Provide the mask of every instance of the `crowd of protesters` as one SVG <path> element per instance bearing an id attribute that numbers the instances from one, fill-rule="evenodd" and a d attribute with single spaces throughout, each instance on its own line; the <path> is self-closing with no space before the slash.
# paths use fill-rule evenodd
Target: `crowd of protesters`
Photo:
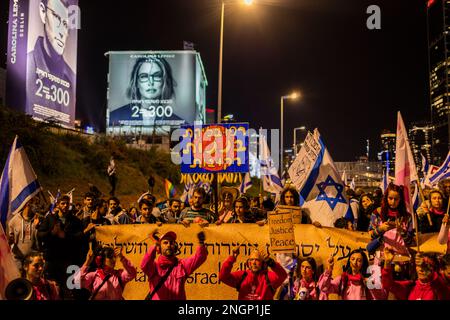
<path id="1" fill-rule="evenodd" d="M 413 215 L 407 211 L 402 187 L 391 183 L 384 193 L 379 189 L 372 193 L 347 188 L 347 194 L 353 214 L 351 218 L 343 217 L 335 222 L 335 227 L 358 232 L 368 232 L 372 240 L 366 249 L 351 252 L 341 274 L 333 279 L 334 259 L 330 258 L 322 267 L 314 259 L 280 254 L 271 257 L 255 250 L 247 262 L 247 270 L 231 272 L 239 253 L 238 249 L 224 262 L 220 271 L 220 278 L 223 283 L 237 289 L 237 298 L 245 300 L 326 300 L 331 293 L 345 300 L 386 299 L 392 294 L 398 299 L 424 299 L 431 300 L 450 299 L 450 236 L 447 210 L 450 193 L 450 180 L 443 180 L 437 189 L 425 190 L 425 199 Z M 203 188 L 196 188 L 187 204 L 177 198 L 158 202 L 155 196 L 149 192 L 142 194 L 136 204 L 125 208 L 117 197 L 111 195 L 107 200 L 95 192 L 85 193 L 82 204 L 72 204 L 68 195 L 60 196 L 48 210 L 42 211 L 37 197 L 26 204 L 22 211 L 10 220 L 7 227 L 8 240 L 18 267 L 33 286 L 33 300 L 77 299 L 120 300 L 126 284 L 136 277 L 136 269 L 119 248 L 100 247 L 95 240 L 95 227 L 106 225 L 139 224 L 155 224 L 155 228 L 164 224 L 181 224 L 188 228 L 193 222 L 205 227 L 230 223 L 253 223 L 262 226 L 267 223 L 267 213 L 278 205 L 270 198 L 241 196 L 236 188 L 223 188 L 218 215 L 207 202 L 208 195 Z M 198 233 L 199 247 L 194 256 L 179 260 L 177 256 L 176 234 L 172 231 L 160 236 L 154 231 L 150 234 L 155 243 L 144 256 L 141 267 L 149 279 L 151 295 L 147 299 L 185 299 L 184 282 L 191 273 L 208 259 L 204 233 Z M 439 244 L 447 244 L 446 254 L 416 252 L 410 248 L 415 245 L 415 231 L 413 227 L 413 217 L 417 218 L 420 233 L 438 233 Z M 380 267 L 380 287 L 370 286 L 367 280 L 371 275 L 367 273 L 369 263 L 367 251 L 375 256 L 374 264 Z M 299 193 L 292 187 L 288 187 L 281 193 L 279 205 L 300 206 Z M 75 288 L 68 287 L 68 266 L 82 266 L 74 280 L 82 286 Z M 386 239 L 396 238 L 404 250 L 385 244 Z M 303 213 L 302 223 L 322 227 Z M 124 268 L 115 269 L 118 260 Z M 408 257 L 407 261 L 401 260 L 395 257 Z"/>

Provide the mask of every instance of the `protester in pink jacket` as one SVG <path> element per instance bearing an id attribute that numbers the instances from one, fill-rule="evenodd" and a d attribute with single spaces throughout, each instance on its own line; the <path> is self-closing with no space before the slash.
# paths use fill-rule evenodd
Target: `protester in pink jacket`
<path id="1" fill-rule="evenodd" d="M 145 255 L 141 263 L 141 268 L 149 280 L 150 287 L 150 291 L 146 298 L 148 300 L 186 300 L 185 283 L 189 276 L 206 261 L 208 253 L 204 243 L 205 239 L 205 233 L 200 231 L 197 235 L 199 241 L 199 245 L 194 255 L 188 258 L 183 259 L 179 259 L 175 256 L 179 253 L 176 241 L 177 235 L 173 232 L 169 231 L 160 237 L 156 235 L 157 231 L 152 232 L 152 237 L 155 241 L 155 245 L 150 247 L 149 251 Z M 155 262 L 157 252 L 160 254 Z"/>
<path id="2" fill-rule="evenodd" d="M 239 254 L 239 250 L 234 250 L 233 255 L 226 259 L 220 271 L 219 279 L 227 285 L 237 289 L 238 293 L 238 300 L 273 300 L 276 289 L 280 286 L 287 277 L 287 273 L 281 265 L 268 256 L 264 256 L 257 250 L 252 252 L 247 262 L 247 266 L 249 270 L 231 272 L 236 259 Z M 271 267 L 272 271 L 268 271 L 267 267 Z"/>
<path id="3" fill-rule="evenodd" d="M 320 291 L 317 280 L 318 276 L 317 271 L 317 265 L 315 259 L 311 257 L 307 257 L 300 260 L 298 264 L 296 273 L 296 278 L 294 282 L 294 292 L 295 296 L 294 300 L 328 300 L 328 295 Z"/>
<path id="4" fill-rule="evenodd" d="M 385 289 L 393 293 L 398 300 L 444 300 L 447 290 L 444 281 L 438 273 L 436 272 L 438 263 L 434 255 L 427 253 L 422 254 L 418 253 L 416 257 L 416 266 L 417 280 L 415 281 L 410 280 L 402 281 L 393 280 L 393 274 L 391 265 L 394 257 L 393 251 L 389 249 L 385 249 L 384 252 L 385 260 L 384 267 L 382 271 L 382 284 Z"/>
<path id="5" fill-rule="evenodd" d="M 117 247 L 113 249 L 112 247 L 102 247 L 95 257 L 96 270 L 91 272 L 88 269 L 94 257 L 92 250 L 89 250 L 85 262 L 80 271 L 80 279 L 81 287 L 90 290 L 91 292 L 90 300 L 123 300 L 123 296 L 122 296 L 125 285 L 130 281 L 136 277 L 136 270 L 129 260 L 122 255 L 122 247 Z M 119 258 L 125 269 L 115 270 L 116 258 Z"/>
<path id="6" fill-rule="evenodd" d="M 328 265 L 327 270 L 323 273 L 319 279 L 319 289 L 326 294 L 338 294 L 342 300 L 378 300 L 387 298 L 387 293 L 381 289 L 369 289 L 366 285 L 366 281 L 365 274 L 369 265 L 367 256 L 362 249 L 358 249 L 351 252 L 348 259 L 343 273 L 339 276 L 333 279 L 332 275 L 334 264 L 334 259 L 331 257 L 328 261 Z"/>

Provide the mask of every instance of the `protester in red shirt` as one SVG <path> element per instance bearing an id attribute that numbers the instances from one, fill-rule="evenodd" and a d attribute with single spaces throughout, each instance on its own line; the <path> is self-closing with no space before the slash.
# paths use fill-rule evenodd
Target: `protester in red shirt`
<path id="1" fill-rule="evenodd" d="M 239 249 L 233 251 L 233 255 L 228 258 L 224 263 L 220 271 L 219 278 L 220 280 L 229 286 L 236 288 L 239 293 L 238 298 L 240 300 L 273 300 L 274 294 L 276 290 L 283 282 L 288 275 L 281 265 L 267 255 L 262 255 L 258 250 L 254 250 L 251 254 L 247 262 L 247 266 L 248 270 L 231 272 L 234 264 L 239 254 Z M 273 271 L 268 271 L 269 266 Z"/>
<path id="2" fill-rule="evenodd" d="M 382 285 L 384 289 L 393 293 L 398 300 L 443 300 L 445 297 L 447 289 L 443 280 L 436 271 L 438 270 L 438 263 L 436 257 L 430 253 L 417 253 L 415 262 L 416 266 L 417 280 L 415 281 L 410 280 L 400 281 L 393 279 L 392 262 L 394 258 L 394 253 L 392 249 L 385 248 L 384 252 L 385 260 L 384 267 L 382 270 Z"/>
<path id="3" fill-rule="evenodd" d="M 155 240 L 155 245 L 150 247 L 149 251 L 145 255 L 141 263 L 141 268 L 149 280 L 150 286 L 150 291 L 146 298 L 148 300 L 186 300 L 185 283 L 189 276 L 206 261 L 208 253 L 204 242 L 205 238 L 204 232 L 199 232 L 197 236 L 199 243 L 195 254 L 187 258 L 179 259 L 175 256 L 179 254 L 178 246 L 176 242 L 177 234 L 170 231 L 158 237 L 155 229 L 150 236 Z M 155 257 L 158 252 L 160 254 L 158 258 Z"/>

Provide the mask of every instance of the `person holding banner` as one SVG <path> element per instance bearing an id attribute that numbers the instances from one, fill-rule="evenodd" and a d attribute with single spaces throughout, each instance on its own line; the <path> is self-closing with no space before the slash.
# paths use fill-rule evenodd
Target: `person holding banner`
<path id="1" fill-rule="evenodd" d="M 341 275 L 333 279 L 332 275 L 334 264 L 334 258 L 330 257 L 328 260 L 328 265 L 326 271 L 321 276 L 319 280 L 319 287 L 322 292 L 328 295 L 331 294 L 338 294 L 342 300 L 372 300 L 379 299 L 378 295 L 366 286 L 366 270 L 368 269 L 369 263 L 367 256 L 363 249 L 358 249 L 351 252 Z M 382 300 L 383 299 L 387 298 L 387 294 L 383 294 Z"/>
<path id="2" fill-rule="evenodd" d="M 248 270 L 231 272 L 234 264 L 239 254 L 239 248 L 234 250 L 232 255 L 224 262 L 220 271 L 219 279 L 227 285 L 237 289 L 238 293 L 238 300 L 273 300 L 277 288 L 281 286 L 288 275 L 281 265 L 271 258 L 267 254 L 263 255 L 256 248 L 251 254 L 246 264 Z M 271 271 L 267 270 L 271 267 Z"/>
<path id="3" fill-rule="evenodd" d="M 300 201 L 300 196 L 296 189 L 291 186 L 289 186 L 282 191 L 280 198 L 280 205 L 291 206 L 295 206 L 299 207 Z M 301 223 L 304 224 L 311 224 L 311 221 L 309 217 L 305 215 L 303 211 L 302 212 L 302 216 Z"/>
<path id="4" fill-rule="evenodd" d="M 194 255 L 188 258 L 180 259 L 176 257 L 180 252 L 176 242 L 177 236 L 175 232 L 169 231 L 158 237 L 155 229 L 150 236 L 154 241 L 154 245 L 149 248 L 141 263 L 141 269 L 148 278 L 150 287 L 150 291 L 145 300 L 186 300 L 185 283 L 188 277 L 206 261 L 208 254 L 205 244 L 205 233 L 200 231 L 197 235 L 198 241 L 198 246 Z M 160 255 L 156 258 L 157 253 Z"/>
<path id="5" fill-rule="evenodd" d="M 76 277 L 80 282 L 82 288 L 88 289 L 91 293 L 89 300 L 123 300 L 122 296 L 124 288 L 127 283 L 135 278 L 136 274 L 136 269 L 132 264 L 122 253 L 123 246 L 114 248 L 105 246 L 99 249 L 95 256 L 93 250 L 89 250 L 84 263 Z M 118 257 L 124 268 L 124 269 L 115 270 L 116 260 Z M 92 262 L 95 262 L 96 270 L 94 271 L 89 271 L 89 268 Z"/>

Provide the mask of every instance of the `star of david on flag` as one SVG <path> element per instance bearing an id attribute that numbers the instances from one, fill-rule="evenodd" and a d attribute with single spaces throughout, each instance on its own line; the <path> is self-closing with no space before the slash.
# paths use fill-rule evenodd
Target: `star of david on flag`
<path id="1" fill-rule="evenodd" d="M 314 151 L 314 157 L 311 156 L 312 152 L 299 152 L 296 159 L 297 163 L 312 163 L 312 165 L 307 167 L 307 173 L 303 172 L 294 177 L 290 178 L 296 181 L 299 188 L 302 209 L 304 213 L 308 215 L 313 222 L 318 221 L 322 226 L 333 227 L 336 220 L 342 217 L 353 221 L 353 214 L 347 198 L 344 191 L 344 184 L 317 128 L 312 135 L 312 139 L 305 140 L 304 146 L 305 150 Z M 298 170 L 290 170 L 289 172 L 295 175 Z"/>
<path id="2" fill-rule="evenodd" d="M 320 192 L 316 199 L 316 201 L 326 201 L 329 206 L 333 211 L 338 203 L 342 203 L 346 204 L 347 203 L 345 198 L 342 193 L 344 190 L 344 186 L 334 181 L 332 177 L 328 175 L 326 180 L 325 181 L 318 184 L 317 185 L 318 188 Z M 336 191 L 336 196 L 331 196 L 326 192 L 328 187 L 334 187 Z"/>

